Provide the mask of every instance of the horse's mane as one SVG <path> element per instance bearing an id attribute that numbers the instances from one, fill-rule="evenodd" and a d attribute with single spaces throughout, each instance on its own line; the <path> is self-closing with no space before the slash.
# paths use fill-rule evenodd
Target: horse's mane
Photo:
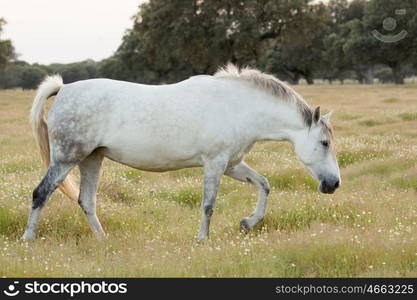
<path id="1" fill-rule="evenodd" d="M 259 70 L 247 67 L 243 68 L 239 68 L 233 64 L 229 64 L 224 67 L 218 69 L 214 76 L 217 77 L 230 78 L 244 80 L 253 84 L 257 87 L 273 95 L 282 100 L 295 104 L 304 121 L 307 126 L 311 126 L 313 112 L 308 105 L 299 94 L 286 84 L 272 75 L 264 73 Z"/>

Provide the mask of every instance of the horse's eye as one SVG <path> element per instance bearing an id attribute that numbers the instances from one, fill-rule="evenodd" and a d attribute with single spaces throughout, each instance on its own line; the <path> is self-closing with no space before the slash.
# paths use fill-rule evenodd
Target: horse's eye
<path id="1" fill-rule="evenodd" d="M 326 149 L 329 145 L 329 142 L 327 141 L 321 141 L 321 143 Z"/>

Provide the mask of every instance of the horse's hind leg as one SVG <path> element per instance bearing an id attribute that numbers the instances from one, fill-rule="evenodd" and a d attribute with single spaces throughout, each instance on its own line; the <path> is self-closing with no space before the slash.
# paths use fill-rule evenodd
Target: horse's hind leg
<path id="1" fill-rule="evenodd" d="M 256 172 L 243 162 L 241 163 L 233 167 L 226 170 L 225 175 L 240 181 L 249 183 L 254 185 L 258 187 L 259 193 L 259 199 L 257 204 L 255 210 L 250 217 L 245 218 L 241 221 L 240 226 L 243 231 L 247 231 L 254 227 L 258 222 L 264 218 L 267 201 L 267 197 L 270 189 L 269 184 L 266 178 Z"/>
<path id="2" fill-rule="evenodd" d="M 49 167 L 46 174 L 40 183 L 33 192 L 33 199 L 31 211 L 28 219 L 28 223 L 23 236 L 22 235 L 22 240 L 33 240 L 35 236 L 40 214 L 41 214 L 42 209 L 53 192 L 62 182 L 65 178 L 70 170 L 73 168 L 74 164 L 62 163 L 52 163 Z"/>
<path id="3" fill-rule="evenodd" d="M 103 157 L 95 151 L 86 158 L 81 162 L 79 163 L 80 175 L 81 179 L 80 186 L 80 194 L 78 203 L 84 212 L 87 218 L 89 224 L 93 232 L 100 238 L 104 237 L 105 234 L 99 221 L 96 214 L 96 194 L 97 188 Z"/>

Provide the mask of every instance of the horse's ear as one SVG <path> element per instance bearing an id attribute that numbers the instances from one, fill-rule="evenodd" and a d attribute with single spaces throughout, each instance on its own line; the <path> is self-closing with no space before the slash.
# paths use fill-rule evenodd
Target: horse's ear
<path id="1" fill-rule="evenodd" d="M 329 120 L 333 113 L 333 111 L 330 111 L 330 112 L 322 116 L 321 119 L 326 122 L 329 121 Z"/>
<path id="2" fill-rule="evenodd" d="M 315 110 L 313 114 L 313 119 L 314 123 L 318 123 L 318 122 L 320 119 L 320 106 L 318 106 Z"/>

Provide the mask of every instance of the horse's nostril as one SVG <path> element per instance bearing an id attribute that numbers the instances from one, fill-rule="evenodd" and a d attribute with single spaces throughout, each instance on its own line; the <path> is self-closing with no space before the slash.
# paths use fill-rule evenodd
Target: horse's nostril
<path id="1" fill-rule="evenodd" d="M 338 179 L 335 183 L 334 187 L 337 188 L 338 188 L 340 184 L 339 180 Z"/>

